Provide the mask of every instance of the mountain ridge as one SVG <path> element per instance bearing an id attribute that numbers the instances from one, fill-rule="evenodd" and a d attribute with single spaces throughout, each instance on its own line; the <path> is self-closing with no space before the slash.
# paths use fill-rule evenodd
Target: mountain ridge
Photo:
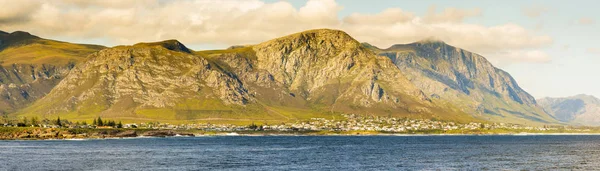
<path id="1" fill-rule="evenodd" d="M 177 40 L 138 43 L 130 46 L 118 46 L 95 51 L 75 62 L 71 66 L 49 93 L 12 116 L 42 116 L 47 118 L 58 117 L 74 120 L 85 120 L 99 116 L 111 118 L 171 121 L 234 122 L 262 121 L 267 122 L 285 122 L 319 117 L 334 118 L 342 113 L 353 113 L 369 115 L 426 118 L 433 118 L 463 122 L 487 120 L 526 124 L 551 124 L 556 123 L 537 104 L 529 94 L 520 88 L 514 79 L 507 73 L 493 66 L 482 56 L 448 45 L 444 42 L 429 40 L 406 44 L 393 45 L 384 50 L 366 43 L 361 43 L 342 30 L 316 29 L 292 34 L 252 45 L 237 46 L 222 50 L 193 51 Z"/>
<path id="2" fill-rule="evenodd" d="M 554 119 L 538 106 L 534 98 L 528 93 L 519 87 L 516 81 L 507 72 L 495 67 L 483 56 L 449 45 L 442 41 L 425 40 L 407 44 L 399 44 L 393 45 L 386 49 L 375 50 L 378 54 L 389 57 L 404 73 L 408 75 L 412 82 L 432 97 L 438 97 L 452 102 L 464 111 L 482 119 L 491 120 L 512 120 L 518 123 L 526 123 L 532 120 L 544 123 L 552 123 Z"/>
<path id="3" fill-rule="evenodd" d="M 105 117 L 154 119 L 171 118 L 170 120 L 202 120 L 213 119 L 256 120 L 287 121 L 305 118 L 311 116 L 332 117 L 341 112 L 346 113 L 356 112 L 364 114 L 382 115 L 434 117 L 467 121 L 469 116 L 436 105 L 417 88 L 407 80 L 388 58 L 381 57 L 364 48 L 354 39 L 345 32 L 337 30 L 320 29 L 306 31 L 266 41 L 255 45 L 234 49 L 185 53 L 175 48 L 165 48 L 163 44 L 175 44 L 179 47 L 186 47 L 174 40 L 105 49 L 92 54 L 87 62 L 75 67 L 68 76 L 45 97 L 21 112 L 25 116 L 43 115 L 47 117 L 59 116 L 71 119 L 89 119 L 99 115 Z M 208 102 L 212 105 L 197 105 Z M 64 92 L 73 92 L 65 95 Z"/>
<path id="4" fill-rule="evenodd" d="M 560 121 L 568 124 L 579 125 L 591 125 L 596 126 L 600 125 L 600 105 L 600 99 L 599 99 L 591 95 L 579 94 L 574 96 L 553 98 L 549 97 L 538 99 L 539 103 L 547 111 Z"/>
<path id="5" fill-rule="evenodd" d="M 139 43 L 132 45 L 135 46 L 159 46 L 167 49 L 170 50 L 188 53 L 192 53 L 193 52 L 189 49 L 183 44 L 177 40 L 175 39 L 170 39 L 168 40 L 161 41 L 157 42 L 153 42 Z"/>
<path id="6" fill-rule="evenodd" d="M 46 95 L 63 77 L 67 75 L 69 70 L 77 63 L 84 60 L 88 53 L 104 48 L 103 46 L 91 45 L 75 44 L 40 38 L 27 32 L 20 31 L 16 31 L 11 33 L 4 32 L 0 33 L 0 95 L 0 113 L 5 114 L 14 112 L 28 105 Z"/>

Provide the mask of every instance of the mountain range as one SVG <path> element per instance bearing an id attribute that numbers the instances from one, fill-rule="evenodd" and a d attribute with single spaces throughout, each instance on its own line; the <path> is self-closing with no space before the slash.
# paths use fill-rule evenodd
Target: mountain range
<path id="1" fill-rule="evenodd" d="M 581 94 L 575 96 L 560 98 L 549 98 L 549 97 L 538 100 L 539 104 L 544 107 L 547 112 L 552 115 L 558 120 L 562 122 L 571 124 L 576 125 L 600 126 L 600 99 L 593 96 Z"/>
<path id="2" fill-rule="evenodd" d="M 495 67 L 480 55 L 434 40 L 425 40 L 409 44 L 399 44 L 383 49 L 356 40 L 342 30 L 318 29 L 301 32 L 252 45 L 234 46 L 227 49 L 198 51 L 191 50 L 177 40 L 170 40 L 107 48 L 103 46 L 76 44 L 44 39 L 25 32 L 0 33 L 0 79 L 1 111 L 14 117 L 31 116 L 46 118 L 60 117 L 72 120 L 90 120 L 99 116 L 121 120 L 142 121 L 230 123 L 267 122 L 286 122 L 321 117 L 334 119 L 345 113 L 379 116 L 422 118 L 433 118 L 461 122 L 481 121 L 490 122 L 505 122 L 534 125 L 562 123 L 561 117 L 540 106 L 532 96 L 518 86 L 517 82 L 506 72 Z"/>

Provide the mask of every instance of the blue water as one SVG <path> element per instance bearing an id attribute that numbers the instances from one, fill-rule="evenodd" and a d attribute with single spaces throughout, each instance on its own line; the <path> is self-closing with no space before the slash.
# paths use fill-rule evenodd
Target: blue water
<path id="1" fill-rule="evenodd" d="M 528 169 L 535 170 L 592 170 L 600 168 L 600 136 L 588 136 L 579 135 L 575 136 L 347 136 L 276 136 L 254 137 L 214 137 L 117 139 L 76 141 L 68 140 L 26 141 L 0 141 L 0 170 L 482 170 L 486 169 L 493 170 L 505 169 L 514 170 Z"/>

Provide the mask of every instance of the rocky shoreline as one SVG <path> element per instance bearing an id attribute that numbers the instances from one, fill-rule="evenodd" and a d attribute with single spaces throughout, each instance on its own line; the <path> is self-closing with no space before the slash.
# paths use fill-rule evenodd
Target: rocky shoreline
<path id="1" fill-rule="evenodd" d="M 57 139 L 93 139 L 116 138 L 139 137 L 141 136 L 146 137 L 159 137 L 182 136 L 194 136 L 194 134 L 186 131 L 170 130 L 160 130 L 130 129 L 70 129 L 48 128 L 0 128 L 0 140 L 34 140 Z"/>
<path id="2" fill-rule="evenodd" d="M 367 131 L 248 131 L 226 132 L 220 132 L 197 130 L 180 130 L 158 129 L 107 129 L 75 128 L 43 128 L 21 127 L 0 127 L 0 140 L 57 140 L 64 139 L 100 139 L 123 138 L 148 137 L 168 137 L 183 136 L 187 137 L 202 136 L 294 136 L 302 135 L 305 136 L 462 136 L 471 135 L 475 136 L 482 135 L 511 135 L 518 136 L 527 135 L 531 136 L 540 135 L 600 135 L 600 132 L 593 131 L 587 132 L 527 132 L 517 131 L 495 132 L 404 132 L 389 132 Z"/>

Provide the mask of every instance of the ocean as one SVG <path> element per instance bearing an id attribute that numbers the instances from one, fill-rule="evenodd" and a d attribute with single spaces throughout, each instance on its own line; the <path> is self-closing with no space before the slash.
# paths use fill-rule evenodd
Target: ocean
<path id="1" fill-rule="evenodd" d="M 540 135 L 512 136 L 501 136 L 222 136 L 188 137 L 83 140 L 0 141 L 0 170 L 594 170 L 600 168 L 600 135 Z"/>

